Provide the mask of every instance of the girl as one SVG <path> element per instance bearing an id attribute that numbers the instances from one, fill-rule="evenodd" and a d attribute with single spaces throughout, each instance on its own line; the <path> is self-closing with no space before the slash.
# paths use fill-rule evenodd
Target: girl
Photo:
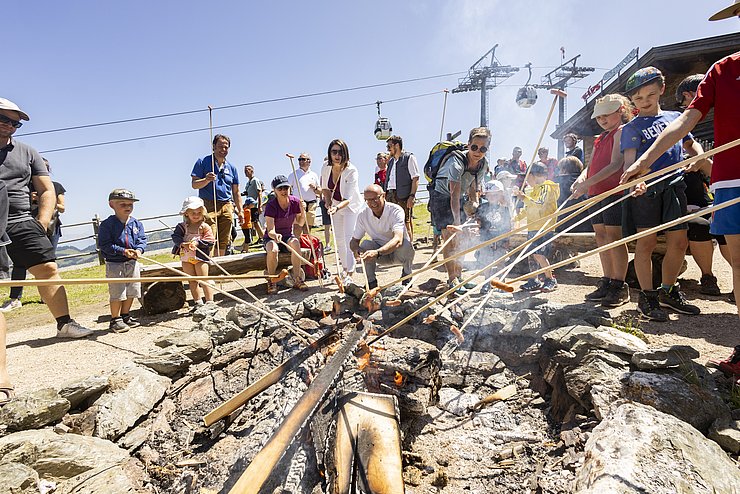
<path id="1" fill-rule="evenodd" d="M 180 255 L 183 271 L 192 276 L 208 276 L 208 257 L 215 242 L 215 238 L 211 227 L 205 223 L 206 208 L 202 199 L 191 195 L 184 201 L 180 212 L 183 216 L 184 221 L 176 226 L 171 238 L 175 244 L 171 253 Z M 189 286 L 196 308 L 203 305 L 203 301 L 201 297 L 199 283 L 195 281 L 190 281 Z M 213 303 L 213 291 L 207 282 L 202 284 L 206 302 Z"/>

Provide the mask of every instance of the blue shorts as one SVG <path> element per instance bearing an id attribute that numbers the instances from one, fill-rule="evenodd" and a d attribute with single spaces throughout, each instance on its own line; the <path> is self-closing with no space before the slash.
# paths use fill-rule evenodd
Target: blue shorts
<path id="1" fill-rule="evenodd" d="M 531 252 L 549 240 L 554 236 L 554 232 L 548 232 L 543 236 L 539 238 L 533 242 L 528 246 L 525 249 L 527 253 Z M 542 255 L 549 259 L 552 248 L 552 242 L 541 249 L 537 250 L 534 254 Z M 530 231 L 527 235 L 527 239 L 529 240 L 535 237 L 537 233 L 536 231 Z"/>
<path id="2" fill-rule="evenodd" d="M 715 235 L 731 235 L 740 234 L 740 202 L 733 205 L 714 212 L 712 216 L 710 232 Z M 733 187 L 729 188 L 719 188 L 714 191 L 714 206 L 730 200 L 740 197 L 740 187 Z"/>

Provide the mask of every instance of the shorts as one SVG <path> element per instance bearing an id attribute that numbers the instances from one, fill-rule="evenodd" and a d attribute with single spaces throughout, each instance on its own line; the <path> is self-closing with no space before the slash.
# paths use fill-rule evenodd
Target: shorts
<path id="1" fill-rule="evenodd" d="M 317 201 L 305 201 L 304 206 L 306 217 L 307 226 L 310 228 L 314 227 L 315 223 L 316 215 L 316 211 Z"/>
<path id="2" fill-rule="evenodd" d="M 232 201 L 217 201 L 218 236 L 218 241 L 219 249 L 223 252 L 231 240 L 231 236 L 233 225 L 233 217 L 234 207 Z M 204 219 L 209 226 L 213 226 L 216 222 L 216 216 L 214 213 L 214 202 L 211 200 L 203 200 L 208 213 Z"/>
<path id="3" fill-rule="evenodd" d="M 123 262 L 105 262 L 106 278 L 140 278 L 140 264 L 134 259 Z M 141 298 L 141 283 L 135 282 L 133 283 L 114 283 L 108 284 L 109 296 L 109 301 L 123 301 L 128 299 Z"/>
<path id="4" fill-rule="evenodd" d="M 726 241 L 724 235 L 712 235 L 710 232 L 710 215 L 706 215 L 689 221 L 687 222 L 688 230 L 687 235 L 690 242 L 705 242 L 715 240 L 717 241 L 719 245 L 725 245 Z"/>
<path id="5" fill-rule="evenodd" d="M 454 220 L 450 205 L 450 197 L 443 194 L 435 190 L 432 189 L 429 203 L 431 216 L 434 222 L 434 226 L 441 231 L 446 229 L 447 226 L 454 224 Z"/>
<path id="6" fill-rule="evenodd" d="M 621 227 L 622 223 L 622 208 L 621 203 L 617 205 L 612 205 L 624 197 L 624 192 L 616 193 L 603 199 L 589 208 L 589 215 L 604 207 L 611 205 L 612 206 L 605 209 L 591 218 L 591 224 L 594 225 L 617 226 Z"/>
<path id="7" fill-rule="evenodd" d="M 733 235 L 740 234 L 740 202 L 736 204 L 714 212 L 712 217 L 710 230 L 713 235 Z M 717 205 L 730 200 L 740 197 L 740 187 L 733 187 L 729 188 L 719 188 L 714 191 L 714 204 Z"/>
<path id="8" fill-rule="evenodd" d="M 623 233 L 625 237 L 635 233 L 631 227 L 638 229 L 646 229 L 658 226 L 686 215 L 687 211 L 687 201 L 685 193 L 686 185 L 682 178 L 667 186 L 664 182 L 660 182 L 648 188 L 645 194 L 627 199 L 623 204 Z M 668 231 L 680 231 L 688 228 L 685 222 L 666 229 Z"/>
<path id="9" fill-rule="evenodd" d="M 549 240 L 554 237 L 554 232 L 548 232 L 525 248 L 526 254 L 531 252 Z M 552 247 L 552 243 L 550 243 L 541 249 L 533 253 L 535 254 L 542 255 L 549 259 L 551 253 Z M 536 231 L 530 231 L 527 235 L 527 239 L 529 240 L 535 237 L 537 233 Z"/>
<path id="10" fill-rule="evenodd" d="M 412 225 L 412 220 L 413 212 L 408 206 L 408 198 L 404 199 L 401 199 L 396 196 L 396 190 L 391 190 L 387 192 L 387 200 L 392 203 L 399 205 L 403 209 L 404 213 L 404 221 L 408 230 Z"/>
<path id="11" fill-rule="evenodd" d="M 279 253 L 293 253 L 287 246 L 282 243 L 277 243 Z M 266 236 L 264 237 L 263 248 L 267 252 L 268 243 L 275 241 L 271 238 Z M 288 237 L 282 237 L 283 242 L 288 243 L 291 239 L 296 238 L 292 234 Z"/>
<path id="12" fill-rule="evenodd" d="M 27 220 L 7 225 L 7 233 L 12 243 L 6 246 L 7 252 L 12 261 L 14 266 L 22 267 L 27 269 L 42 264 L 55 261 L 56 257 L 55 251 L 45 229 L 36 219 L 32 218 Z"/>
<path id="13" fill-rule="evenodd" d="M 323 199 L 319 201 L 319 206 L 321 210 L 322 224 L 325 225 L 331 225 L 331 217 L 328 213 L 328 208 L 327 210 L 325 202 Z"/>

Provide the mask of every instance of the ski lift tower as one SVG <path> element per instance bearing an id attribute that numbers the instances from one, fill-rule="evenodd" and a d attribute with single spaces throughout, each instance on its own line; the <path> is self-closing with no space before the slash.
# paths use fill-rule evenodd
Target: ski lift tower
<path id="1" fill-rule="evenodd" d="M 558 89 L 565 92 L 568 85 L 585 77 L 596 69 L 593 67 L 578 67 L 576 64 L 577 60 L 581 55 L 579 54 L 571 59 L 562 63 L 561 65 L 542 77 L 541 84 L 533 86 L 539 89 Z M 558 127 L 562 126 L 565 122 L 566 108 L 565 98 L 559 98 L 559 103 L 558 108 L 559 112 L 558 119 Z M 564 145 L 562 140 L 558 140 L 558 159 L 564 158 Z"/>
<path id="2" fill-rule="evenodd" d="M 499 63 L 495 56 L 495 51 L 498 45 L 498 43 L 470 67 L 468 75 L 460 79 L 457 88 L 452 89 L 452 93 L 458 93 L 470 91 L 481 91 L 481 116 L 480 125 L 488 128 L 488 101 L 487 94 L 489 89 L 493 89 L 502 81 L 507 79 L 520 69 L 518 67 L 504 66 Z M 490 64 L 487 58 L 490 54 Z"/>

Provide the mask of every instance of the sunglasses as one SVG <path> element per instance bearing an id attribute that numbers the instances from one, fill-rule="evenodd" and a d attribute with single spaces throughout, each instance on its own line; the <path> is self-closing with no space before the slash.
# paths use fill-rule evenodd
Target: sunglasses
<path id="1" fill-rule="evenodd" d="M 330 151 L 332 155 L 341 155 L 343 154 L 341 149 L 333 149 Z"/>
<path id="2" fill-rule="evenodd" d="M 3 123 L 11 126 L 17 129 L 21 127 L 23 124 L 22 122 L 11 119 L 5 116 L 0 114 L 0 123 Z"/>
<path id="3" fill-rule="evenodd" d="M 312 159 L 302 158 L 298 158 L 298 161 L 301 162 L 307 161 L 310 162 L 311 160 Z"/>
<path id="4" fill-rule="evenodd" d="M 283 190 L 287 190 L 291 187 L 287 185 L 284 185 L 276 187 L 276 190 L 280 191 Z"/>
<path id="5" fill-rule="evenodd" d="M 479 150 L 480 150 L 481 153 L 485 153 L 487 152 L 489 148 L 486 146 L 479 146 L 475 144 L 471 144 L 469 148 L 471 151 L 475 152 Z"/>

